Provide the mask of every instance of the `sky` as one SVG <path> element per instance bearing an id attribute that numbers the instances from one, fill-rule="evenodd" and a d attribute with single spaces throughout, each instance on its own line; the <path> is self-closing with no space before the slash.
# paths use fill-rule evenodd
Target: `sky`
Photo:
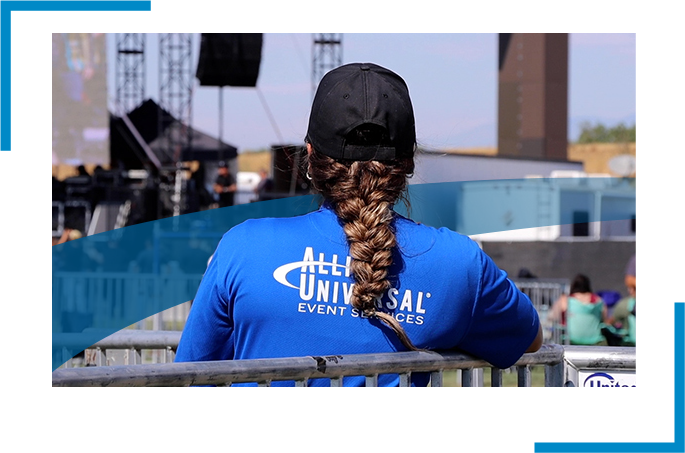
<path id="1" fill-rule="evenodd" d="M 416 116 L 417 142 L 430 149 L 492 147 L 497 145 L 497 69 L 498 41 L 496 33 L 344 33 L 342 37 L 342 63 L 372 62 L 389 68 L 403 77 L 409 88 Z M 274 144 L 300 144 L 305 134 L 312 95 L 312 33 L 264 33 L 260 71 L 256 87 L 223 87 L 223 140 L 242 151 L 266 148 Z M 611 126 L 622 123 L 634 125 L 636 113 L 636 35 L 632 33 L 570 33 L 569 38 L 569 140 L 578 138 L 580 122 L 598 122 Z M 219 87 L 199 87 L 199 82 L 194 77 L 192 121 L 195 128 L 215 136 L 219 136 Z M 159 99 L 158 34 L 148 34 L 146 44 L 146 97 Z M 108 83 L 110 100 L 115 98 L 115 74 L 116 46 L 114 33 L 108 36 Z M 193 34 L 193 73 L 199 56 L 200 34 Z"/>

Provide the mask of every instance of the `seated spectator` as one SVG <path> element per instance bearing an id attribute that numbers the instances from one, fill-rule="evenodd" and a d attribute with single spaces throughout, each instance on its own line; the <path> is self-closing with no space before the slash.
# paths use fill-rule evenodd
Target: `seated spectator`
<path id="1" fill-rule="evenodd" d="M 602 332 L 607 316 L 607 308 L 600 296 L 592 292 L 589 277 L 579 273 L 572 282 L 569 295 L 562 295 L 554 304 L 549 315 L 552 320 L 559 320 L 566 325 L 567 335 L 572 345 L 609 345 Z"/>
<path id="2" fill-rule="evenodd" d="M 628 296 L 621 299 L 614 308 L 608 323 L 622 339 L 621 346 L 636 346 L 636 264 L 635 255 L 633 255 L 626 266 L 625 277 L 625 282 Z"/>
<path id="3" fill-rule="evenodd" d="M 629 296 L 621 299 L 614 308 L 612 316 L 607 323 L 613 327 L 618 335 L 622 337 L 622 341 L 620 345 L 625 346 L 636 346 L 636 332 L 635 328 L 636 324 L 635 319 L 636 301 L 635 296 Z"/>

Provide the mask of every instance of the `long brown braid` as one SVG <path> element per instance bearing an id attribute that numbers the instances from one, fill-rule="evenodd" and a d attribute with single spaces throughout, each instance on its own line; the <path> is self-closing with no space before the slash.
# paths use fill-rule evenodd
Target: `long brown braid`
<path id="1" fill-rule="evenodd" d="M 329 203 L 341 221 L 349 244 L 351 259 L 351 271 L 355 281 L 350 304 L 366 316 L 378 318 L 395 332 L 402 343 L 408 350 L 417 350 L 398 321 L 391 315 L 377 309 L 376 302 L 391 286 L 388 276 L 388 269 L 392 263 L 392 254 L 397 245 L 393 219 L 393 206 L 399 200 L 407 201 L 404 194 L 408 175 L 414 172 L 413 158 L 409 157 L 387 162 L 373 161 L 339 161 L 312 150 L 308 158 L 308 169 L 314 188 L 320 192 Z"/>

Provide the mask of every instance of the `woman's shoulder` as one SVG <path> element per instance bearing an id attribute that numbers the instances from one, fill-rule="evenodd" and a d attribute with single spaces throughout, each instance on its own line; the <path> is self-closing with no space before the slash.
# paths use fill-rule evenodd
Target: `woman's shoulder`
<path id="1" fill-rule="evenodd" d="M 237 230 L 238 232 L 246 230 L 254 230 L 280 228 L 284 228 L 290 226 L 298 226 L 308 221 L 309 217 L 314 215 L 319 211 L 314 211 L 302 215 L 282 217 L 269 217 L 253 218 L 247 219 L 232 228 L 229 231 Z"/>
<path id="2" fill-rule="evenodd" d="M 281 242 L 286 241 L 288 237 L 294 234 L 302 234 L 306 227 L 303 223 L 306 216 L 298 216 L 296 217 L 285 217 L 281 218 L 273 217 L 269 217 L 248 219 L 234 226 L 222 235 L 221 244 L 230 244 L 234 247 L 238 245 L 247 245 L 258 246 L 264 243 Z"/>
<path id="3" fill-rule="evenodd" d="M 569 300 L 576 301 L 583 304 L 592 304 L 590 305 L 600 304 L 604 303 L 603 299 L 598 295 L 594 293 L 573 293 L 569 295 Z"/>
<path id="4" fill-rule="evenodd" d="M 439 228 L 419 223 L 401 216 L 398 216 L 396 223 L 396 231 L 399 245 L 403 254 L 410 256 L 418 255 L 429 252 L 454 254 L 453 253 L 457 252 L 461 254 L 468 253 L 473 254 L 481 252 L 480 246 L 473 240 L 467 236 L 444 227 Z"/>

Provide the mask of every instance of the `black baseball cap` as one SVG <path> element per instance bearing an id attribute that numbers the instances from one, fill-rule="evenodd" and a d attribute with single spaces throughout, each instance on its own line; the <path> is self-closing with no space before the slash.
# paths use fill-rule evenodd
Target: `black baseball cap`
<path id="1" fill-rule="evenodd" d="M 368 160 L 390 160 L 402 157 L 412 157 L 416 140 L 414 115 L 411 101 L 406 83 L 399 75 L 387 69 L 372 63 L 352 63 L 333 69 L 322 78 L 315 95 L 310 116 L 306 140 L 310 143 L 316 151 L 333 158 L 363 161 Z M 361 146 L 348 143 L 346 139 L 351 131 L 360 126 L 372 124 L 381 127 L 389 138 L 388 143 L 378 146 Z"/>

